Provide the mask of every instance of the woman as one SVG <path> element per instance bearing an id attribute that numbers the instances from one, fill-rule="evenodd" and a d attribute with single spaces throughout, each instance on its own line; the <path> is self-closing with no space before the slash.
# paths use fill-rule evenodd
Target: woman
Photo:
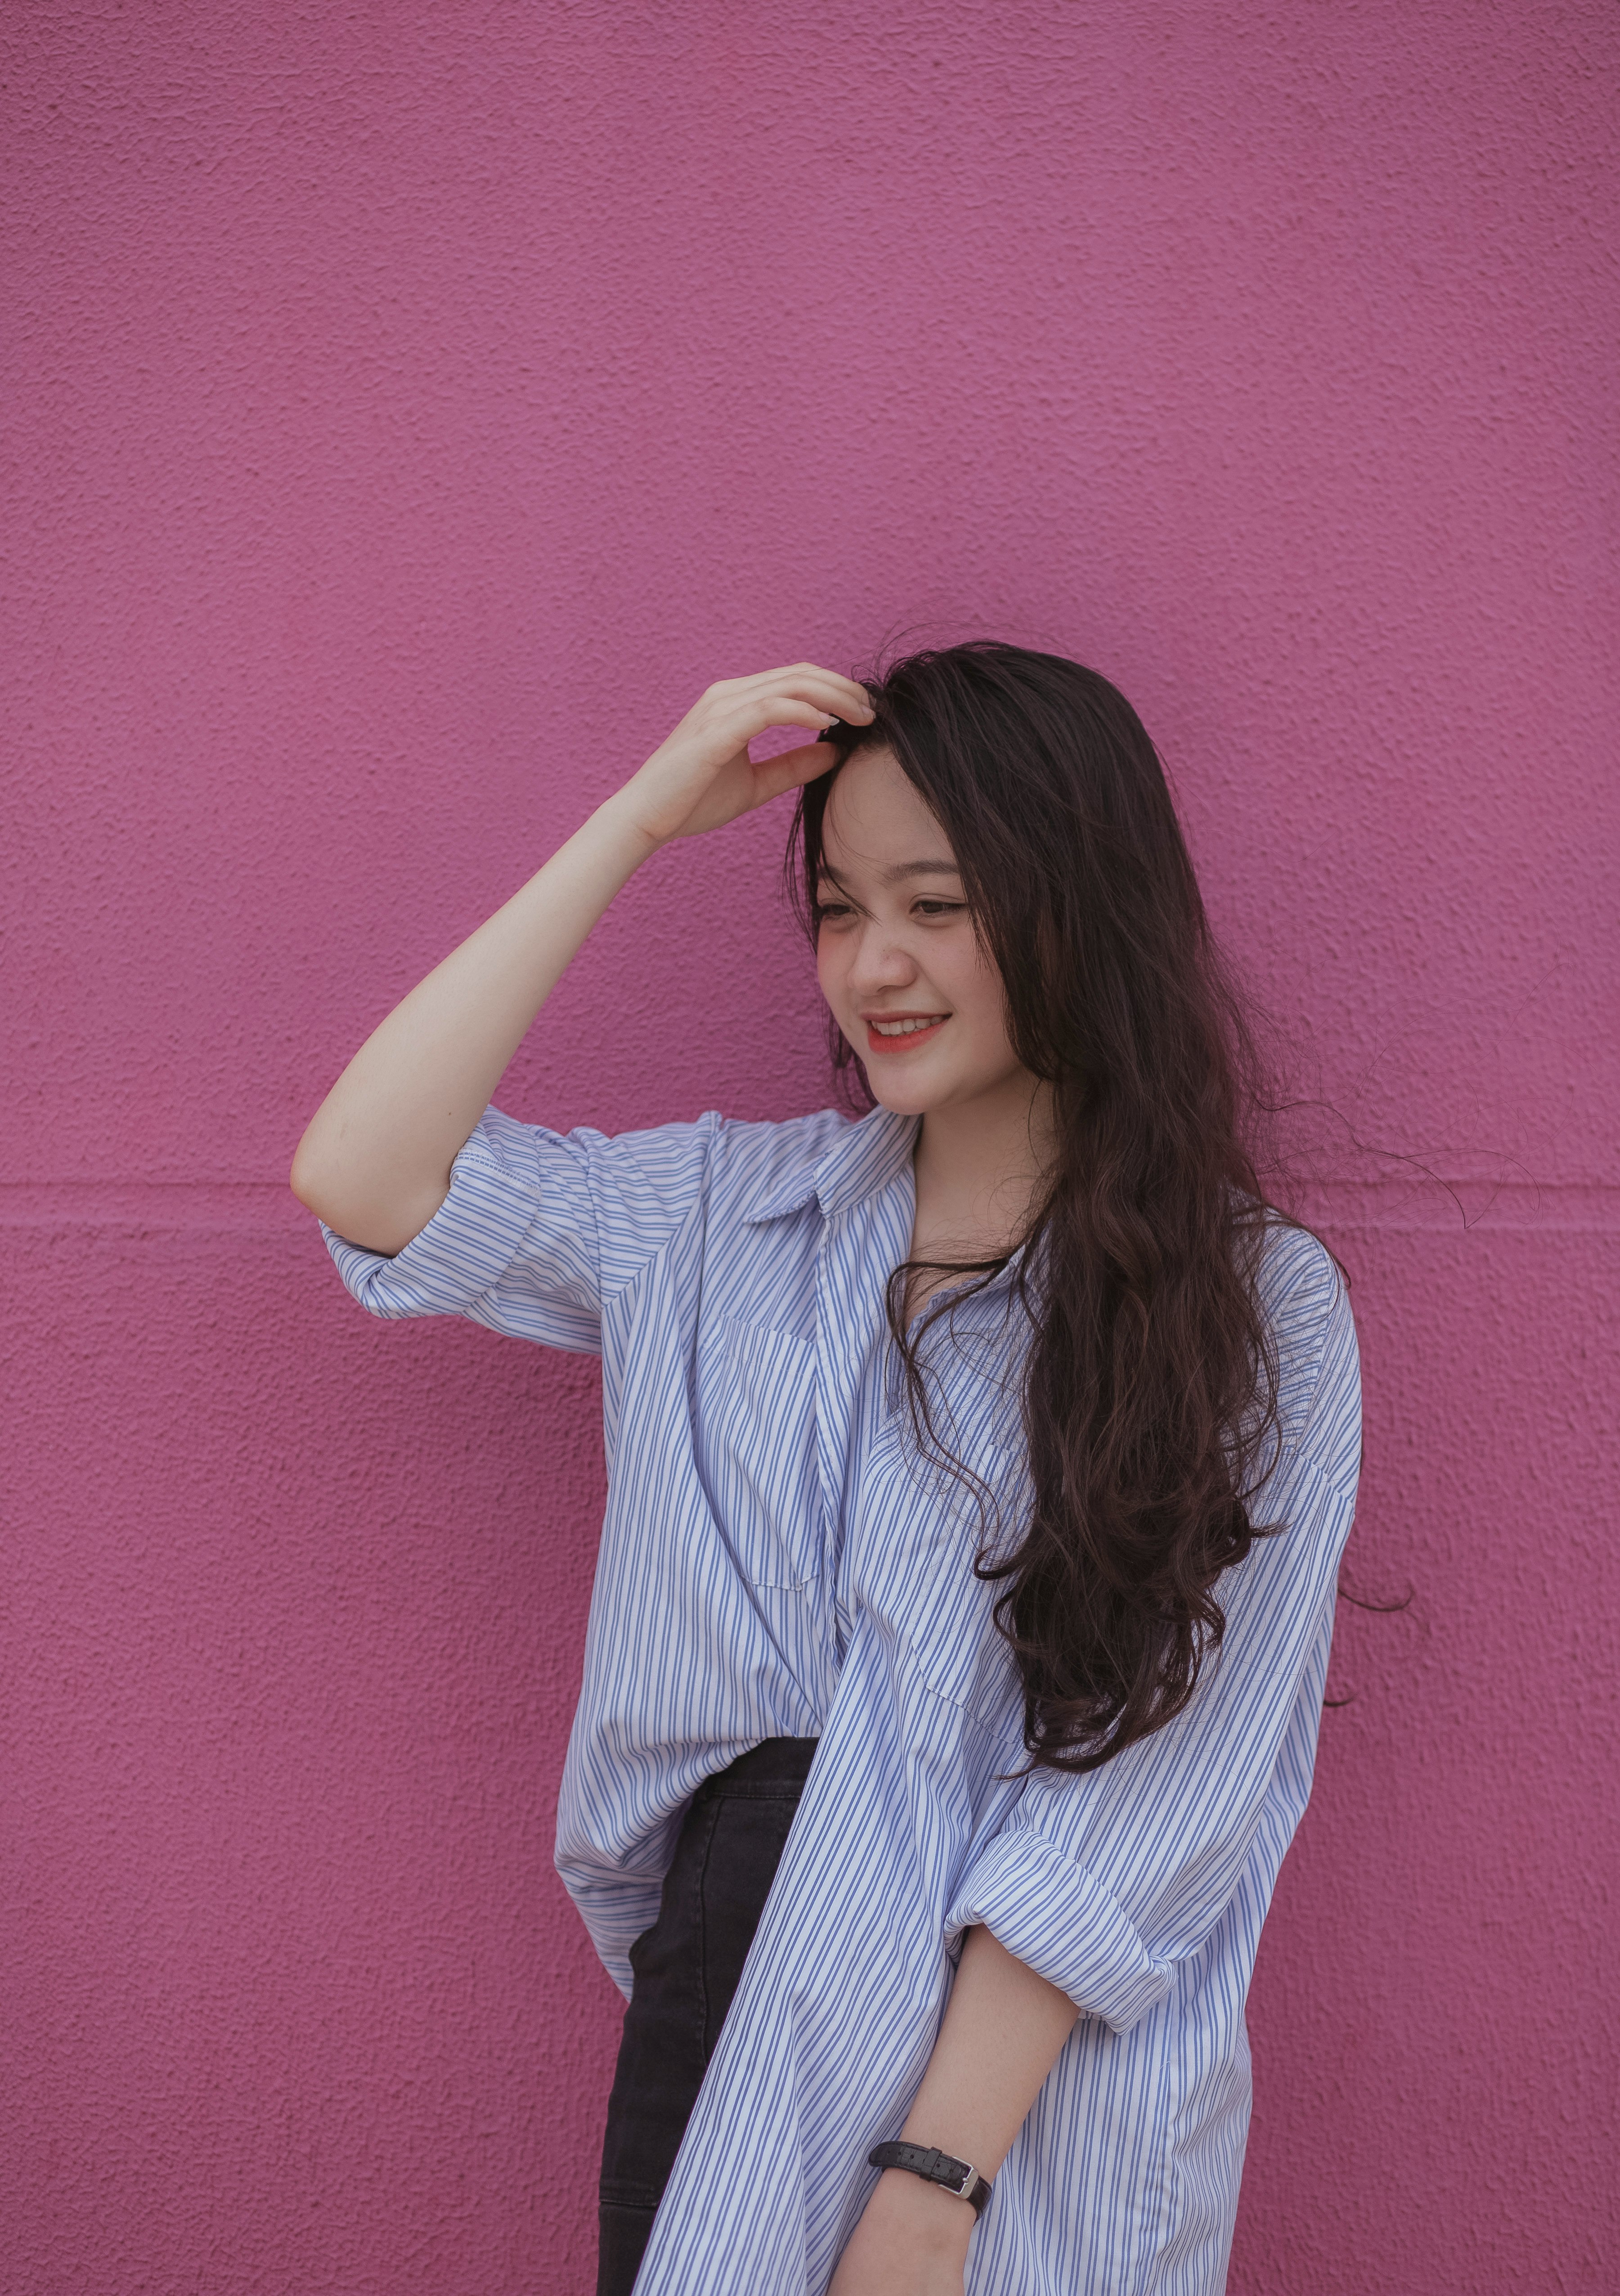
<path id="1" fill-rule="evenodd" d="M 1060 658 L 979 644 L 906 660 L 869 688 L 808 664 L 718 685 L 528 884 L 405 999 L 356 1055 L 308 1129 L 292 1174 L 355 1296 L 381 1316 L 459 1311 L 504 1332 L 602 1355 L 610 1496 L 559 1824 L 558 1865 L 609 1970 L 631 1998 L 603 2150 L 601 2291 L 654 2296 L 1036 2296 L 1223 2287 L 1250 2100 L 1243 2001 L 1273 1879 L 1306 1797 L 1360 1445 L 1355 1334 L 1334 1262 L 1314 1238 L 1266 1209 L 1241 1138 L 1243 1046 L 1160 767 L 1136 716 L 1106 680 Z M 487 1105 L 512 1053 L 589 929 L 641 861 L 798 786 L 797 866 L 832 1026 L 866 1079 L 871 1113 L 744 1125 L 713 1117 L 618 1138 L 520 1125 Z M 784 725 L 817 738 L 757 767 L 749 740 Z"/>

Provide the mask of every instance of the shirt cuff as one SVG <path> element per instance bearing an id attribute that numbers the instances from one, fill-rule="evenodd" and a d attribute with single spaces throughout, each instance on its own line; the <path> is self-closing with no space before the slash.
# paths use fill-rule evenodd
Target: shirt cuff
<path id="1" fill-rule="evenodd" d="M 627 2002 L 632 1997 L 634 1980 L 630 1951 L 639 1938 L 657 1921 L 662 1903 L 662 1880 L 628 1880 L 606 1888 L 580 1883 L 575 1876 L 564 1871 L 562 1878 L 605 1971 Z"/>
<path id="2" fill-rule="evenodd" d="M 321 1231 L 347 1289 L 367 1311 L 387 1318 L 464 1312 L 499 1281 L 518 1256 L 533 1221 L 536 1206 L 503 1160 L 488 1111 L 452 1162 L 449 1192 L 443 1204 L 416 1235 L 392 1258 L 373 1253 L 344 1239 L 323 1222 Z"/>
<path id="3" fill-rule="evenodd" d="M 953 1949 L 960 1932 L 975 1924 L 985 1924 L 1005 1949 L 1068 1995 L 1083 2013 L 1098 2016 L 1119 2032 L 1126 2030 L 1166 1997 L 1172 1981 L 1172 1966 L 1151 1956 L 1140 1933 L 1114 1898 L 1082 1866 L 1026 1824 L 1016 1822 L 991 1841 L 975 1860 L 947 1916 L 946 1942 Z"/>

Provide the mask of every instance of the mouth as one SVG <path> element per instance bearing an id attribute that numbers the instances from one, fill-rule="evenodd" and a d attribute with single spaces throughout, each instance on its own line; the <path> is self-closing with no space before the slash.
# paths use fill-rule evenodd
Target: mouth
<path id="1" fill-rule="evenodd" d="M 951 1016 L 948 1013 L 916 1013 L 863 1014 L 869 1054 L 892 1056 L 911 1051 L 931 1040 Z"/>

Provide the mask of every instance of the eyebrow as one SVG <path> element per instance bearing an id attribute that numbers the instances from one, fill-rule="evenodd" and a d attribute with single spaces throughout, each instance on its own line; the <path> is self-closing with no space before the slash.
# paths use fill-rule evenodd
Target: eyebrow
<path id="1" fill-rule="evenodd" d="M 959 865 L 951 860 L 924 858 L 894 865 L 878 873 L 880 882 L 886 885 L 893 885 L 909 878 L 943 875 L 960 876 Z M 839 881 L 835 872 L 823 861 L 817 873 L 836 884 Z"/>

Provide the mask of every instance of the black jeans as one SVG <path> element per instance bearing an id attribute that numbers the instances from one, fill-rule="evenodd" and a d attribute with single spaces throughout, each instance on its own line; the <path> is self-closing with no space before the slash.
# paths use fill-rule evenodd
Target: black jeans
<path id="1" fill-rule="evenodd" d="M 700 1786 L 686 1813 L 664 1884 L 658 1920 L 631 1948 L 634 1980 L 609 2106 L 600 2188 L 599 2296 L 630 2296 L 668 2176 L 739 1979 L 790 1829 L 817 1741 L 773 1738 L 757 1746 Z"/>

